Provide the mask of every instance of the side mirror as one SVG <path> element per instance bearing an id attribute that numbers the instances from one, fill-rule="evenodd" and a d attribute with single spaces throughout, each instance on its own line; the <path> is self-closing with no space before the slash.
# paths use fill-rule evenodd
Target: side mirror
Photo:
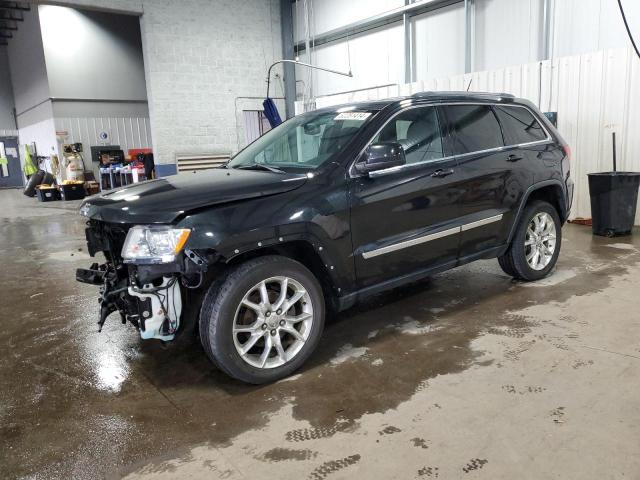
<path id="1" fill-rule="evenodd" d="M 405 152 L 403 148 L 399 143 L 393 142 L 386 142 L 373 144 L 366 149 L 362 160 L 356 163 L 356 169 L 362 173 L 367 173 L 385 169 L 406 164 Z"/>

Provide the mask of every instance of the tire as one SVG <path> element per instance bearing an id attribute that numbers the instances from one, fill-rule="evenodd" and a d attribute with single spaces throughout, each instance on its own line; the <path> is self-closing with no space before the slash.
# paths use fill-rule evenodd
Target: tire
<path id="1" fill-rule="evenodd" d="M 537 200 L 527 205 L 519 220 L 514 236 L 508 249 L 503 256 L 498 258 L 499 264 L 505 273 L 517 279 L 525 281 L 534 281 L 546 277 L 554 269 L 560 251 L 562 238 L 561 223 L 557 210 L 548 202 Z M 553 237 L 553 253 L 548 255 L 551 236 L 544 234 L 544 230 L 534 238 L 527 231 L 534 220 L 534 216 L 539 220 L 538 226 L 542 224 L 542 219 L 546 219 L 546 226 L 552 220 L 555 237 Z M 539 244 L 538 263 L 535 259 L 535 250 Z M 533 242 L 533 246 L 524 244 L 529 243 Z"/>
<path id="2" fill-rule="evenodd" d="M 512 266 L 509 261 L 506 254 L 498 258 L 498 261 L 500 266 L 504 273 L 505 273 L 509 276 L 514 277 L 516 277 L 517 273 Z"/>
<path id="3" fill-rule="evenodd" d="M 325 311 L 323 291 L 316 277 L 302 264 L 286 257 L 272 255 L 246 261 L 233 269 L 222 279 L 212 283 L 202 304 L 199 321 L 201 342 L 207 355 L 218 368 L 233 378 L 252 384 L 262 384 L 272 382 L 290 375 L 306 361 L 318 345 L 324 327 Z M 280 300 L 293 302 L 286 312 L 276 308 Z M 267 294 L 268 302 L 258 301 L 264 298 L 260 287 L 263 283 Z M 291 328 L 296 329 L 297 335 L 290 334 Z M 247 347 L 248 351 L 243 356 L 240 351 Z M 304 295 L 293 303 L 297 295 Z M 280 297 L 282 290 L 286 291 L 284 297 Z M 269 353 L 263 355 L 268 345 Z M 233 329 L 249 330 L 239 332 Z"/>

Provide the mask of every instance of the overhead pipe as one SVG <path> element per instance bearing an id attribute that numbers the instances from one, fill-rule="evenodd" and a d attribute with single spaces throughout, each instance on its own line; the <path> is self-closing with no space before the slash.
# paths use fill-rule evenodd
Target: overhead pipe
<path id="1" fill-rule="evenodd" d="M 327 72 L 349 77 L 354 77 L 351 71 L 347 72 L 343 72 L 323 67 L 313 65 L 299 61 L 286 59 L 282 59 L 275 62 L 271 64 L 268 70 L 267 85 L 267 93 L 266 97 L 269 98 L 271 71 L 274 66 L 278 64 L 284 63 L 288 63 L 302 66 Z"/>

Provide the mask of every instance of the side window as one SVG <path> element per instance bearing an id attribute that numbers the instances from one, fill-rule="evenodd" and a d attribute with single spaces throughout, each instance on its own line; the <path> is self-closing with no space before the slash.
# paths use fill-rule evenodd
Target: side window
<path id="1" fill-rule="evenodd" d="M 434 107 L 425 107 L 423 108 L 414 108 L 403 112 L 392 119 L 374 139 L 372 143 L 389 142 L 397 142 L 403 146 L 408 164 L 443 158 L 442 139 L 437 115 Z"/>
<path id="2" fill-rule="evenodd" d="M 452 105 L 442 107 L 446 117 L 449 131 L 452 137 L 452 147 L 454 154 L 462 154 L 477 151 L 485 150 L 504 146 L 501 129 L 497 119 L 490 106 L 480 105 Z"/>
<path id="3" fill-rule="evenodd" d="M 506 144 L 509 145 L 514 145 L 538 141 L 546 139 L 546 133 L 542 127 L 529 110 L 523 107 L 500 107 L 495 107 L 496 113 L 502 125 Z"/>

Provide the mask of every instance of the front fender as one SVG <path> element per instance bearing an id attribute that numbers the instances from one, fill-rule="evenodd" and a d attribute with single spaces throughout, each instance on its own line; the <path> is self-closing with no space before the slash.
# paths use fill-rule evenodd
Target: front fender
<path id="1" fill-rule="evenodd" d="M 221 255 L 224 262 L 230 262 L 240 256 L 263 249 L 284 248 L 292 242 L 306 242 L 319 257 L 336 289 L 340 293 L 348 290 L 355 283 L 348 204 L 346 192 L 334 190 L 330 192 L 316 191 L 311 193 L 300 192 L 220 206 L 189 215 L 180 222 L 179 226 L 193 229 L 185 248 L 193 250 L 212 250 Z"/>

